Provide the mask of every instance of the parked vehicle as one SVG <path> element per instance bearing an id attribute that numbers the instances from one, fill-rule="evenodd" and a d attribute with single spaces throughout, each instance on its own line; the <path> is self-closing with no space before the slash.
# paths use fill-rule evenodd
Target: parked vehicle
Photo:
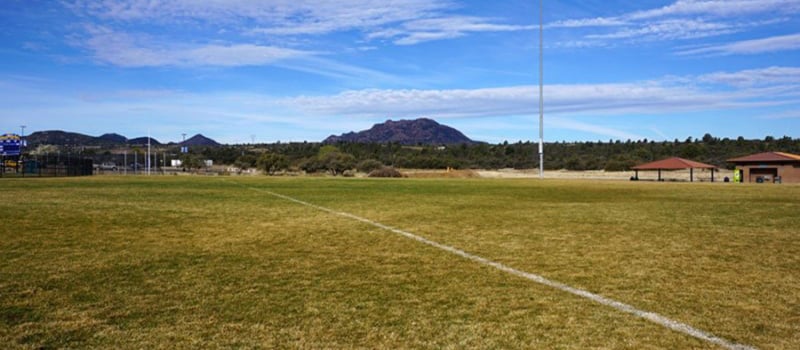
<path id="1" fill-rule="evenodd" d="M 115 171 L 118 169 L 115 163 L 113 162 L 105 162 L 101 164 L 100 164 L 99 168 L 100 170 L 109 171 Z"/>

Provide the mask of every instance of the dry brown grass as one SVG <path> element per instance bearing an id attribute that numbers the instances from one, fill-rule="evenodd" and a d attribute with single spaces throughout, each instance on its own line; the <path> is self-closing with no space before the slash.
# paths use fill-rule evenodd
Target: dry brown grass
<path id="1" fill-rule="evenodd" d="M 195 348 L 199 347 L 306 348 L 715 348 L 707 343 L 583 299 L 488 268 L 376 228 L 269 196 L 265 189 L 378 221 L 488 258 L 674 318 L 730 340 L 766 348 L 794 348 L 800 343 L 800 245 L 795 228 L 800 224 L 800 186 L 459 179 L 210 178 L 200 177 L 134 178 L 0 180 L 0 190 L 15 201 L 1 202 L 0 265 L 0 343 L 12 348 Z"/>
<path id="2" fill-rule="evenodd" d="M 467 169 L 462 170 L 449 170 L 451 171 L 443 170 L 401 170 L 405 175 L 410 178 L 430 179 L 443 178 L 449 179 L 470 178 L 476 178 L 480 177 L 478 171 Z"/>

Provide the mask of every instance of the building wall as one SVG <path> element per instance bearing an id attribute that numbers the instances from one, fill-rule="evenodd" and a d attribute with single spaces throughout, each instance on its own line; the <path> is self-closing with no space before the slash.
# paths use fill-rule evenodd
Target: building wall
<path id="1" fill-rule="evenodd" d="M 740 169 L 743 170 L 743 182 L 756 182 L 755 178 L 758 176 L 763 176 L 769 178 L 769 182 L 772 182 L 772 177 L 769 173 L 769 169 L 775 169 L 777 173 L 777 176 L 780 176 L 783 183 L 800 183 L 800 162 L 792 164 L 746 164 L 748 165 L 740 164 L 736 164 L 736 169 Z"/>

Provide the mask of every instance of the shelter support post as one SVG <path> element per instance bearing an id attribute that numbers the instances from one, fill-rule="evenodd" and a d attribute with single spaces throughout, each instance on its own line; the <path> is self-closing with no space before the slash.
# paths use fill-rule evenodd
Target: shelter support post
<path id="1" fill-rule="evenodd" d="M 638 179 L 638 170 L 635 170 L 635 179 L 639 180 Z"/>
<path id="2" fill-rule="evenodd" d="M 658 169 L 658 181 L 661 181 L 661 169 Z"/>
<path id="3" fill-rule="evenodd" d="M 714 180 L 714 170 L 712 167 L 711 172 L 711 181 L 713 184 Z"/>
<path id="4" fill-rule="evenodd" d="M 690 168 L 690 182 L 693 182 L 693 168 Z"/>

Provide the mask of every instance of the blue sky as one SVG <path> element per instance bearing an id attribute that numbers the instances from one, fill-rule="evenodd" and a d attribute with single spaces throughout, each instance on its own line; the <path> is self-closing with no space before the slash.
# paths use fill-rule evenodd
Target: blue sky
<path id="1" fill-rule="evenodd" d="M 381 121 L 428 117 L 461 130 L 471 138 L 491 142 L 538 139 L 538 1 L 504 0 L 265 0 L 67 0 L 61 1 L 5 0 L 0 10 L 0 132 L 19 132 L 19 125 L 27 125 L 26 132 L 59 129 L 95 135 L 113 131 L 132 138 L 149 133 L 161 141 L 179 141 L 181 133 L 200 133 L 226 143 L 318 141 L 332 134 L 366 129 Z M 550 141 L 629 139 L 673 140 L 710 133 L 722 137 L 800 136 L 800 0 L 679 0 L 675 1 L 545 0 L 545 140 Z"/>

